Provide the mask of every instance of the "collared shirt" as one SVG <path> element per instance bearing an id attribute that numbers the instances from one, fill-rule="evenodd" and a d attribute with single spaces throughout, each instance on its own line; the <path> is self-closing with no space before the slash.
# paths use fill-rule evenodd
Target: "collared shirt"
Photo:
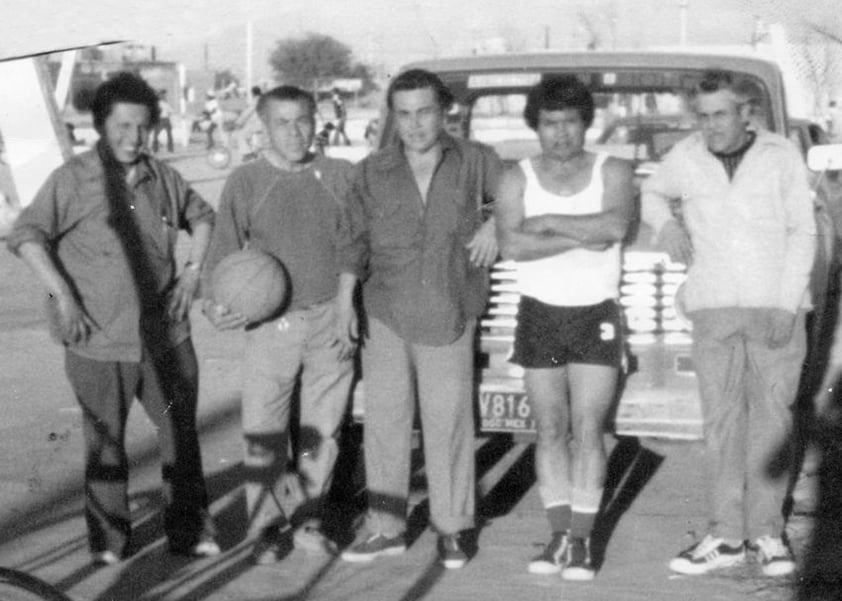
<path id="1" fill-rule="evenodd" d="M 213 269 L 223 257 L 248 245 L 273 255 L 284 265 L 291 285 L 290 309 L 300 309 L 335 298 L 338 287 L 337 244 L 339 227 L 347 196 L 351 167 L 347 161 L 317 156 L 307 167 L 299 171 L 290 171 L 277 168 L 265 158 L 243 165 L 230 175 L 223 188 L 215 230 L 205 261 L 203 281 L 206 299 L 212 297 L 211 283 Z"/>
<path id="2" fill-rule="evenodd" d="M 109 203 L 105 170 L 97 148 L 77 155 L 52 173 L 29 206 L 21 212 L 7 241 L 8 249 L 16 254 L 21 244 L 31 242 L 42 244 L 51 254 L 95 326 L 89 341 L 69 347 L 74 353 L 96 360 L 121 361 L 140 361 L 142 349 L 141 319 L 161 319 L 167 295 L 175 281 L 175 247 L 179 228 L 191 231 L 197 223 L 214 221 L 214 211 L 173 168 L 146 156 L 137 164 L 134 179 L 122 187 L 125 215 L 131 216 L 127 230 L 138 234 L 129 241 L 113 227 L 115 217 Z M 175 345 L 189 336 L 189 323 L 185 320 L 167 326 L 168 340 Z M 140 257 L 142 276 L 132 269 L 126 248 L 143 250 L 132 254 L 135 261 Z"/>
<path id="3" fill-rule="evenodd" d="M 793 312 L 810 306 L 808 284 L 815 252 L 816 232 L 814 212 L 805 165 L 797 149 L 786 139 L 770 132 L 760 131 L 730 180 L 723 165 L 708 149 L 701 134 L 697 132 L 675 145 L 653 175 L 643 182 L 643 219 L 658 231 L 672 217 L 669 202 L 676 199 L 693 245 L 693 263 L 689 266 L 685 297 L 687 310 L 734 307 L 747 308 L 778 308 Z"/>
<path id="4" fill-rule="evenodd" d="M 442 134 L 442 155 L 431 180 L 425 204 L 401 145 L 388 147 L 366 158 L 357 165 L 349 201 L 344 243 L 340 257 L 344 271 L 364 278 L 363 298 L 367 314 L 380 320 L 407 341 L 436 346 L 450 344 L 463 333 L 467 321 L 480 316 L 486 303 L 487 271 L 470 265 L 466 246 L 482 223 L 482 205 L 492 199 L 503 165 L 490 147 Z"/>

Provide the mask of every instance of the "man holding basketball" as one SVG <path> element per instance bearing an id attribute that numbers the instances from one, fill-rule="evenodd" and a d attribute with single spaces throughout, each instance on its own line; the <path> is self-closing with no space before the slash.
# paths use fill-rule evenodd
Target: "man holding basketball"
<path id="1" fill-rule="evenodd" d="M 341 307 L 349 338 L 355 336 L 352 299 L 356 282 L 362 278 L 367 327 L 362 356 L 365 391 L 364 449 L 369 508 L 366 532 L 341 557 L 348 562 L 363 562 L 405 551 L 406 516 L 416 388 L 422 428 L 432 524 L 439 533 L 439 557 L 445 569 L 461 568 L 468 559 L 460 533 L 474 527 L 474 459 L 472 398 L 475 325 L 485 306 L 487 269 L 497 257 L 493 219 L 483 221 L 483 203 L 491 200 L 502 165 L 492 148 L 452 137 L 445 132 L 445 116 L 454 98 L 436 74 L 417 69 L 404 72 L 393 80 L 386 95 L 399 141 L 365 158 L 357 167 L 351 193 L 342 256 Z"/>
<path id="2" fill-rule="evenodd" d="M 24 259 L 49 292 L 52 331 L 65 347 L 65 369 L 80 406 L 86 447 L 85 497 L 90 551 L 96 564 L 114 564 L 130 553 L 131 518 L 128 495 L 129 462 L 124 443 L 127 418 L 132 401 L 136 395 L 158 430 L 166 504 L 164 526 L 172 552 L 204 557 L 220 553 L 210 519 L 195 422 L 198 393 L 198 368 L 187 316 L 199 283 L 198 268 L 204 258 L 214 218 L 212 208 L 171 168 L 147 155 L 143 149 L 158 116 L 158 96 L 141 78 L 122 72 L 98 87 L 92 104 L 93 122 L 101 138 L 93 150 L 79 154 L 53 172 L 29 206 L 21 213 L 7 241 L 10 250 Z M 181 229 L 190 231 L 192 240 L 188 261 L 178 274 L 174 254 Z"/>
<path id="3" fill-rule="evenodd" d="M 256 106 L 270 144 L 259 159 L 236 168 L 225 183 L 204 274 L 204 312 L 218 329 L 246 328 L 246 346 L 243 363 L 242 420 L 245 440 L 246 491 L 249 518 L 248 537 L 257 539 L 253 554 L 256 563 L 272 563 L 282 558 L 291 542 L 309 552 L 332 552 L 335 546 L 321 531 L 321 518 L 338 450 L 337 439 L 348 401 L 353 374 L 354 341 L 338 334 L 335 302 L 339 281 L 337 265 L 337 235 L 351 168 L 350 163 L 311 153 L 315 127 L 316 102 L 311 94 L 296 87 L 281 86 L 263 94 Z M 279 317 L 256 323 L 213 299 L 210 283 L 213 270 L 222 258 L 247 246 L 264 251 L 281 261 L 287 271 L 289 288 L 285 311 Z M 297 472 L 287 474 L 291 409 L 295 387 L 300 386 L 300 423 L 295 447 Z"/>

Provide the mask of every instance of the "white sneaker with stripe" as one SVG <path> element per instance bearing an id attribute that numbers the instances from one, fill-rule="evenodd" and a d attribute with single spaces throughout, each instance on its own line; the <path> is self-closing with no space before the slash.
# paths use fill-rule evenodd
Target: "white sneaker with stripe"
<path id="1" fill-rule="evenodd" d="M 707 535 L 704 539 L 683 551 L 670 561 L 669 569 L 680 574 L 693 575 L 703 574 L 711 570 L 729 567 L 745 562 L 745 546 L 741 543 L 735 546 L 728 545 L 722 538 Z"/>

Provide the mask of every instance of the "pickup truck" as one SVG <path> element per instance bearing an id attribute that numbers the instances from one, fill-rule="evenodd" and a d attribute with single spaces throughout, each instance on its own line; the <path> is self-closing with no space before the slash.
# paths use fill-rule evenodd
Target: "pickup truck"
<path id="1" fill-rule="evenodd" d="M 491 144 L 505 162 L 513 162 L 539 152 L 536 134 L 526 126 L 522 116 L 527 90 L 544 76 L 561 73 L 573 73 L 588 85 L 596 100 L 596 117 L 587 139 L 588 147 L 630 160 L 634 166 L 637 185 L 652 172 L 659 159 L 678 141 L 696 128 L 686 97 L 704 70 L 717 67 L 742 74 L 755 83 L 755 125 L 787 135 L 789 131 L 781 72 L 775 64 L 755 57 L 656 52 L 583 52 L 487 55 L 416 62 L 404 68 L 421 68 L 437 73 L 455 94 L 455 104 L 446 121 L 449 133 Z M 696 379 L 690 353 L 690 322 L 683 316 L 675 295 L 685 276 L 685 266 L 673 263 L 653 246 L 653 231 L 646 223 L 639 223 L 625 247 L 620 300 L 626 317 L 627 362 L 624 381 L 612 420 L 613 430 L 618 434 L 685 439 L 701 438 L 702 426 Z M 513 265 L 502 261 L 491 270 L 492 283 L 487 313 L 482 320 L 478 352 L 478 423 L 484 432 L 508 432 L 526 440 L 534 436 L 535 424 L 529 400 L 524 391 L 521 368 L 509 363 L 518 304 Z M 380 145 L 390 143 L 394 135 L 388 113 L 383 112 Z"/>

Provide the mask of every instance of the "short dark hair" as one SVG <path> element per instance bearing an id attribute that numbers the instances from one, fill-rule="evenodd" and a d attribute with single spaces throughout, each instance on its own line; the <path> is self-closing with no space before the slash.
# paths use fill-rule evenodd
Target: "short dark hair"
<path id="1" fill-rule="evenodd" d="M 708 69 L 703 72 L 700 79 L 691 91 L 691 97 L 695 97 L 701 94 L 713 93 L 722 90 L 730 90 L 746 102 L 755 104 L 761 101 L 763 94 L 763 90 L 759 83 L 750 77 L 722 69 Z"/>
<path id="2" fill-rule="evenodd" d="M 317 107 L 314 96 L 309 92 L 296 86 L 287 85 L 283 85 L 274 88 L 260 95 L 259 99 L 256 106 L 256 112 L 264 120 L 268 104 L 271 100 L 280 101 L 285 101 L 300 102 L 306 105 L 309 111 L 311 117 L 315 118 Z"/>
<path id="3" fill-rule="evenodd" d="M 262 94 L 262 90 L 260 86 L 255 85 L 251 87 L 250 92 L 252 96 L 257 97 L 261 96 Z"/>
<path id="4" fill-rule="evenodd" d="M 452 93 L 442 80 L 435 74 L 429 71 L 421 69 L 410 69 L 400 74 L 391 81 L 387 91 L 387 106 L 391 111 L 393 108 L 394 93 L 401 91 L 408 91 L 422 89 L 432 89 L 436 97 L 438 104 L 443 111 L 448 111 L 454 103 L 454 97 Z"/>
<path id="5" fill-rule="evenodd" d="M 151 126 L 158 122 L 160 113 L 158 105 L 158 96 L 151 86 L 140 77 L 132 73 L 126 72 L 119 72 L 108 80 L 100 85 L 95 91 L 91 106 L 94 128 L 100 132 L 114 105 L 118 103 L 124 103 L 144 105 L 149 111 Z"/>
<path id="6" fill-rule="evenodd" d="M 695 85 L 692 91 L 694 96 L 701 94 L 714 93 L 721 90 L 730 90 L 735 91 L 735 85 L 736 79 L 734 74 L 730 71 L 719 69 L 708 69 L 703 72 L 700 79 Z"/>
<path id="7" fill-rule="evenodd" d="M 529 90 L 524 111 L 524 118 L 528 126 L 533 130 L 537 129 L 540 111 L 576 110 L 587 127 L 591 127 L 594 117 L 595 107 L 593 97 L 589 89 L 579 78 L 574 75 L 565 74 L 548 77 L 543 79 Z"/>

